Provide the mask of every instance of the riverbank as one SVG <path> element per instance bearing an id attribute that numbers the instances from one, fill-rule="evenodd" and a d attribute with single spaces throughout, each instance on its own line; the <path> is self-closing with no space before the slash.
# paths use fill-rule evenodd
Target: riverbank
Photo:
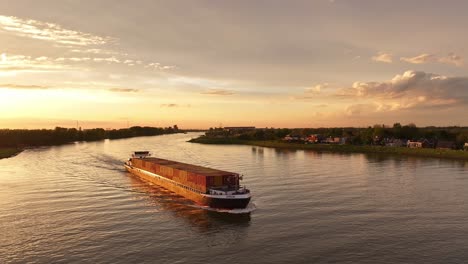
<path id="1" fill-rule="evenodd" d="M 23 150 L 16 148 L 0 148 L 0 159 L 9 158 L 14 156 L 20 153 Z"/>
<path id="2" fill-rule="evenodd" d="M 435 149 L 421 148 L 392 147 L 378 146 L 371 146 L 345 145 L 323 144 L 312 144 L 290 143 L 279 141 L 263 141 L 243 140 L 231 138 L 210 138 L 202 136 L 202 137 L 192 139 L 188 142 L 204 144 L 213 144 L 226 145 L 230 144 L 245 145 L 285 149 L 310 150 L 328 152 L 351 153 L 377 153 L 395 155 L 401 155 L 425 157 L 468 160 L 468 151 L 456 150 Z"/>

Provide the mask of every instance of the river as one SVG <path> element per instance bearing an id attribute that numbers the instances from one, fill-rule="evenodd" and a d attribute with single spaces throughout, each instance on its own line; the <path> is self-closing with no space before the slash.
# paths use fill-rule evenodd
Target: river
<path id="1" fill-rule="evenodd" d="M 0 262 L 6 263 L 313 263 L 464 263 L 468 258 L 468 162 L 409 157 L 398 157 L 360 154 L 340 154 L 285 150 L 233 145 L 204 145 L 185 142 L 198 134 L 182 134 L 80 143 L 26 150 L 14 158 L 0 160 Z M 151 186 L 125 172 L 122 163 L 133 150 L 151 150 L 155 156 L 244 174 L 244 183 L 253 193 L 252 212 L 245 214 L 234 214 L 209 211 L 196 207 L 189 201 L 155 186 Z"/>

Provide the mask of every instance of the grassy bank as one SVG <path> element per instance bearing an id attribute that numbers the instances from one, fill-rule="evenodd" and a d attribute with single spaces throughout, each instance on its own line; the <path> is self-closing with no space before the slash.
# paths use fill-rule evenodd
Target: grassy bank
<path id="1" fill-rule="evenodd" d="M 0 148 L 0 159 L 7 158 L 14 156 L 20 153 L 22 150 L 15 148 Z"/>
<path id="2" fill-rule="evenodd" d="M 310 144 L 290 143 L 279 141 L 258 141 L 242 140 L 231 138 L 216 138 L 201 137 L 190 140 L 189 142 L 205 144 L 231 144 L 248 145 L 275 148 L 289 149 L 310 150 L 329 152 L 354 153 L 378 153 L 396 155 L 401 155 L 425 157 L 468 160 L 468 151 L 454 150 L 430 149 L 414 149 L 402 147 L 367 146 L 345 145 L 315 144 Z"/>

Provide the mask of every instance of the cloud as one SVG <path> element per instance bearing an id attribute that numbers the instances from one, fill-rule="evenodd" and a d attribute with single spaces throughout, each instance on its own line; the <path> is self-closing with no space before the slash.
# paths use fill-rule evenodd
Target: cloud
<path id="1" fill-rule="evenodd" d="M 392 54 L 388 53 L 380 52 L 378 54 L 372 57 L 373 62 L 374 61 L 386 63 L 392 63 L 393 61 L 393 59 Z"/>
<path id="2" fill-rule="evenodd" d="M 162 104 L 159 106 L 164 107 L 170 108 L 185 107 L 191 107 L 191 105 L 189 104 L 184 104 L 184 105 L 172 103 L 167 103 L 169 104 Z"/>
<path id="3" fill-rule="evenodd" d="M 304 89 L 304 93 L 301 95 L 294 96 L 290 97 L 290 99 L 295 100 L 303 100 L 316 99 L 318 95 L 319 95 L 330 86 L 329 85 L 328 83 L 324 83 L 322 84 L 318 84 L 311 87 L 308 87 Z"/>
<path id="4" fill-rule="evenodd" d="M 12 55 L 2 54 L 2 59 L 0 62 L 0 70 L 7 71 L 52 71 L 63 70 L 67 66 L 62 64 L 58 64 L 51 58 L 43 56 L 35 58 L 30 56 L 22 55 Z"/>
<path id="5" fill-rule="evenodd" d="M 397 75 L 389 81 L 379 82 L 356 82 L 349 88 L 339 89 L 336 94 L 343 98 L 354 98 L 353 100 L 363 99 L 372 100 L 378 105 L 375 111 L 389 111 L 417 107 L 432 107 L 430 106 L 445 107 L 468 104 L 468 77 L 451 77 L 418 71 L 406 71 L 401 75 Z M 347 112 L 357 113 L 361 106 L 347 110 Z"/>
<path id="6" fill-rule="evenodd" d="M 328 83 L 324 83 L 322 84 L 318 84 L 312 87 L 309 87 L 305 89 L 305 93 L 310 94 L 318 94 L 322 92 L 325 89 L 329 87 L 329 85 Z"/>
<path id="7" fill-rule="evenodd" d="M 102 49 L 94 48 L 92 49 L 75 49 L 69 50 L 74 53 L 89 54 L 110 55 L 126 55 L 128 54 L 124 54 L 114 51 Z"/>
<path id="8" fill-rule="evenodd" d="M 153 63 L 149 63 L 144 67 L 147 68 L 151 68 L 159 70 L 169 70 L 176 69 L 177 67 L 173 65 L 160 65 L 162 64 L 155 62 L 151 62 Z M 136 64 L 140 64 L 142 63 L 141 61 L 137 61 L 127 60 L 129 65 L 132 66 Z"/>
<path id="9" fill-rule="evenodd" d="M 459 67 L 464 64 L 464 61 L 462 57 L 454 53 L 450 53 L 446 56 L 438 56 L 434 54 L 429 54 L 425 53 L 414 57 L 403 57 L 399 59 L 402 61 L 407 62 L 413 64 L 418 64 L 435 63 L 440 62 L 438 63 L 451 64 Z"/>
<path id="10" fill-rule="evenodd" d="M 221 89 L 211 89 L 201 92 L 201 94 L 212 95 L 226 96 L 233 95 L 234 93 L 233 91 Z"/>
<path id="11" fill-rule="evenodd" d="M 12 16 L 0 16 L 0 28 L 7 32 L 9 32 L 22 37 L 28 37 L 33 39 L 37 39 L 56 42 L 60 44 L 80 46 L 101 45 L 106 43 L 111 39 L 107 37 L 102 37 L 87 33 L 63 28 L 59 25 L 52 23 L 48 23 L 30 19 L 27 20 Z"/>
<path id="12" fill-rule="evenodd" d="M 0 84 L 0 88 L 7 89 L 47 89 L 52 88 L 48 86 L 36 85 L 30 85 L 12 84 Z"/>
<path id="13" fill-rule="evenodd" d="M 140 91 L 138 89 L 126 88 L 111 88 L 107 90 L 113 92 L 126 93 L 135 93 Z"/>
<path id="14" fill-rule="evenodd" d="M 463 58 L 460 56 L 453 53 L 449 53 L 447 56 L 439 58 L 439 62 L 447 64 L 452 64 L 459 67 L 462 66 L 463 66 L 464 62 Z"/>
<path id="15" fill-rule="evenodd" d="M 69 53 L 75 54 L 67 57 L 65 53 L 61 57 L 49 58 L 44 56 L 33 58 L 30 56 L 23 56 L 23 61 L 21 62 L 19 57 L 13 57 L 9 58 L 6 54 L 2 54 L 0 58 L 0 64 L 5 64 L 16 60 L 15 65 L 3 66 L 3 70 L 25 70 L 33 68 L 40 68 L 43 70 L 49 68 L 63 68 L 63 64 L 68 63 L 77 63 L 90 62 L 120 64 L 131 66 L 141 65 L 142 67 L 164 71 L 176 69 L 177 67 L 173 65 L 164 65 L 154 62 L 147 62 L 129 57 L 128 54 L 105 48 L 101 48 L 95 47 L 115 42 L 115 39 L 108 37 L 103 37 L 79 31 L 64 28 L 57 24 L 29 19 L 24 19 L 12 16 L 0 16 L 0 31 L 10 33 L 20 37 L 25 37 L 29 38 L 54 42 L 56 47 L 67 48 Z"/>
<path id="16" fill-rule="evenodd" d="M 399 59 L 402 61 L 407 62 L 413 64 L 422 64 L 437 61 L 436 55 L 430 54 L 425 53 L 414 57 L 403 57 Z"/>
<path id="17" fill-rule="evenodd" d="M 169 104 L 161 104 L 161 107 L 167 107 L 171 108 L 175 107 L 179 107 L 179 105 L 177 104 L 171 103 Z"/>
<path id="18" fill-rule="evenodd" d="M 345 114 L 349 116 L 357 115 L 361 115 L 363 113 L 374 112 L 376 108 L 377 107 L 373 104 L 353 104 L 355 105 L 348 106 L 345 110 Z"/>

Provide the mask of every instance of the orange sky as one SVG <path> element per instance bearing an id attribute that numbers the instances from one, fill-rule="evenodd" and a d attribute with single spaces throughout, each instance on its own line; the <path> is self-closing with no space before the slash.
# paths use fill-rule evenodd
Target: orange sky
<path id="1" fill-rule="evenodd" d="M 260 2 L 191 2 L 183 1 L 130 3 L 126 1 L 0 1 L 0 128 L 52 128 L 56 126 L 89 128 L 94 127 L 117 128 L 133 125 L 169 126 L 177 124 L 182 128 L 206 128 L 216 126 L 253 125 L 259 127 L 296 127 L 361 126 L 412 122 L 418 125 L 468 125 L 465 115 L 468 109 L 468 78 L 464 59 L 468 52 L 464 46 L 468 39 L 464 28 L 468 20 L 462 11 L 468 9 L 468 4 L 462 1 L 447 5 L 439 1 L 394 1 L 390 4 L 379 1 L 315 1 L 271 2 L 267 7 Z"/>

